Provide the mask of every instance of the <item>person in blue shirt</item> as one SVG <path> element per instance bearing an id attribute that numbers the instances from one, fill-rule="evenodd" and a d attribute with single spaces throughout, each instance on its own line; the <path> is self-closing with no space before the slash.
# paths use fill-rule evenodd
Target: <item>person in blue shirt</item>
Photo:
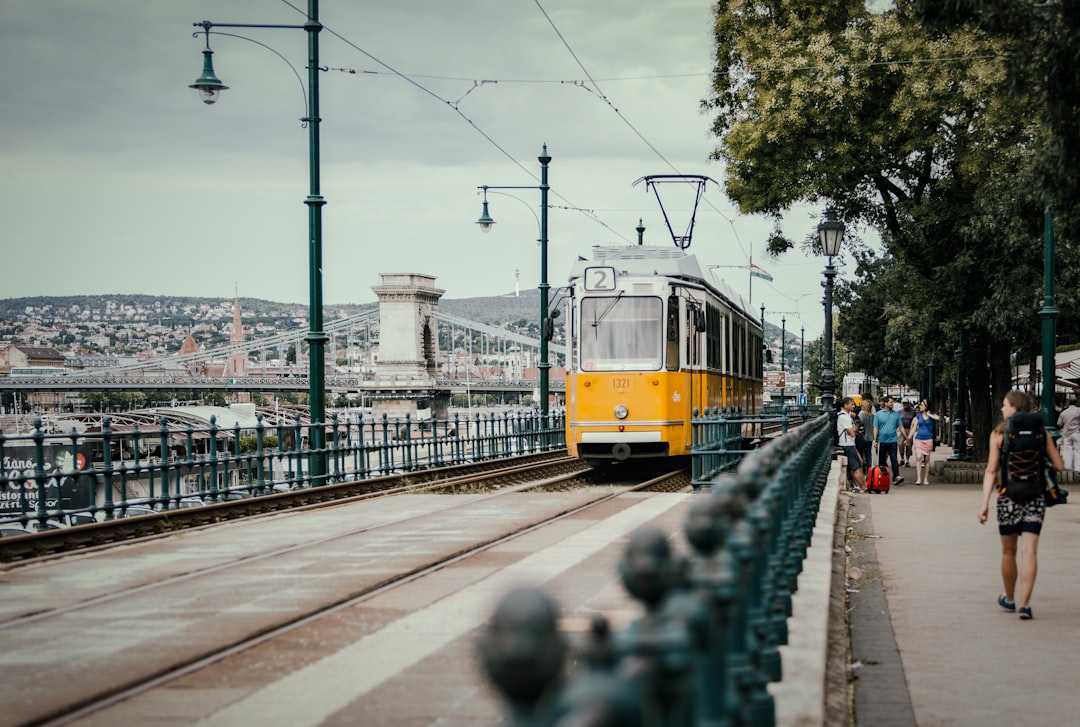
<path id="1" fill-rule="evenodd" d="M 886 397 L 883 401 L 883 407 L 874 415 L 873 430 L 874 442 L 878 449 L 878 466 L 886 466 L 887 457 L 890 462 L 893 479 L 893 484 L 900 485 L 905 479 L 899 476 L 898 447 L 898 432 L 903 428 L 899 412 L 894 410 L 895 400 L 891 397 Z"/>
<path id="2" fill-rule="evenodd" d="M 935 423 L 939 420 L 940 416 L 932 411 L 929 401 L 925 399 L 918 404 L 916 414 L 908 431 L 908 441 L 913 442 L 916 461 L 915 467 L 916 471 L 917 485 L 929 485 L 930 457 L 933 447 L 933 443 Z"/>

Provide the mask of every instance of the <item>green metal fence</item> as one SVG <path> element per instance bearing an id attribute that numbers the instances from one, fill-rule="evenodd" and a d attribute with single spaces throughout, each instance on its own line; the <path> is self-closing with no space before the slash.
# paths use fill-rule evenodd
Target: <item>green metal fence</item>
<path id="1" fill-rule="evenodd" d="M 804 420 L 806 412 L 793 412 L 787 407 L 767 405 L 761 414 L 747 414 L 740 408 L 706 408 L 700 413 L 695 409 L 691 424 L 692 432 L 691 466 L 693 487 L 698 488 L 706 484 L 716 475 L 733 470 L 749 452 L 760 447 L 771 436 L 787 433 L 790 424 Z"/>
<path id="2" fill-rule="evenodd" d="M 413 471 L 565 448 L 565 423 L 562 415 L 550 415 L 545 422 L 535 412 L 422 420 L 333 416 L 329 422 L 314 425 L 295 420 L 293 424 L 264 426 L 261 416 L 253 429 L 219 428 L 212 416 L 207 427 L 168 428 L 163 416 L 157 429 L 113 428 L 107 417 L 94 432 L 46 433 L 39 419 L 30 434 L 0 435 L 0 535 L 14 535 L 146 513 Z M 317 450 L 311 446 L 313 428 L 323 426 L 325 446 Z"/>

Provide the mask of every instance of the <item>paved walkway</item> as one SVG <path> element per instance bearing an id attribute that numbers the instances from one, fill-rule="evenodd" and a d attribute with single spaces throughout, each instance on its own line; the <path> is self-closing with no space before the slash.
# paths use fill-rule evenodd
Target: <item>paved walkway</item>
<path id="1" fill-rule="evenodd" d="M 1066 725 L 1080 723 L 1080 691 L 1071 686 L 1080 657 L 1076 656 L 1080 638 L 1080 501 L 1049 510 L 1039 546 L 1039 571 L 1032 603 L 1034 619 L 1026 622 L 996 606 L 995 597 L 1003 590 L 1000 577 L 1000 544 L 991 502 L 991 520 L 982 527 L 977 522 L 981 486 L 972 484 L 914 486 L 914 468 L 901 468 L 906 482 L 886 495 L 842 494 L 840 511 L 848 510 L 848 580 L 856 722 L 863 727 L 908 726 Z M 932 457 L 943 460 L 952 454 L 948 447 L 939 447 Z"/>

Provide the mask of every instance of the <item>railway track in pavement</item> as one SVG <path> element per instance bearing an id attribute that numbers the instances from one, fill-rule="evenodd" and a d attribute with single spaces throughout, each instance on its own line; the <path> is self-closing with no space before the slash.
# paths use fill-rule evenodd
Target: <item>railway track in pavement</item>
<path id="1" fill-rule="evenodd" d="M 562 450 L 556 453 L 545 453 L 504 460 L 494 460 L 403 473 L 241 499 L 207 503 L 198 507 L 165 510 L 15 537 L 0 538 L 0 563 L 33 559 L 136 539 L 215 524 L 225 521 L 302 508 L 314 508 L 345 502 L 423 490 L 464 489 L 482 481 L 490 488 L 515 483 L 540 472 L 548 472 L 551 477 L 586 469 Z M 120 505 L 116 507 L 118 514 L 124 510 Z"/>
<path id="2" fill-rule="evenodd" d="M 21 675 L 0 683 L 0 699 L 12 724 L 116 724 L 142 721 L 124 712 L 155 701 L 173 685 L 222 668 L 235 679 L 234 666 L 261 651 L 280 651 L 306 633 L 322 633 L 328 624 L 351 618 L 373 600 L 391 598 L 414 585 L 479 560 L 501 546 L 607 507 L 622 508 L 619 498 L 646 497 L 641 491 L 688 491 L 690 478 L 684 469 L 648 479 L 595 484 L 580 464 L 561 475 L 535 462 L 517 472 L 471 473 L 435 482 L 401 484 L 396 496 L 346 499 L 239 522 L 235 521 L 8 567 L 0 595 L 0 661 L 8 675 Z M 214 705 L 196 700 L 180 710 L 201 720 Z M 440 490 L 469 493 L 448 497 L 429 494 Z"/>

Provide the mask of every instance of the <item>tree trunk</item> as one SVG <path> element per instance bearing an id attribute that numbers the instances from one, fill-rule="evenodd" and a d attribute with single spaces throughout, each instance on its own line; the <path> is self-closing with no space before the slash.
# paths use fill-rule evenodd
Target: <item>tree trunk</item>
<path id="1" fill-rule="evenodd" d="M 1005 396 L 1013 387 L 1013 376 L 1011 356 L 1011 347 L 1008 342 L 992 341 L 990 347 L 991 405 L 991 420 L 994 427 L 1000 420 L 1000 406 Z"/>
<path id="2" fill-rule="evenodd" d="M 1000 421 L 999 406 L 1005 395 L 1012 387 L 1011 348 L 1008 342 L 992 340 L 987 345 L 973 346 L 968 362 L 969 398 L 969 410 L 966 426 L 973 433 L 974 445 L 970 453 L 973 460 L 986 461 L 988 454 L 989 434 Z"/>
<path id="3" fill-rule="evenodd" d="M 972 342 L 967 359 L 968 399 L 968 410 L 965 425 L 966 429 L 973 432 L 973 450 L 969 453 L 973 461 L 986 461 L 988 457 L 989 434 L 991 430 L 992 410 L 990 406 L 990 379 L 989 352 L 988 346 L 981 342 Z"/>

